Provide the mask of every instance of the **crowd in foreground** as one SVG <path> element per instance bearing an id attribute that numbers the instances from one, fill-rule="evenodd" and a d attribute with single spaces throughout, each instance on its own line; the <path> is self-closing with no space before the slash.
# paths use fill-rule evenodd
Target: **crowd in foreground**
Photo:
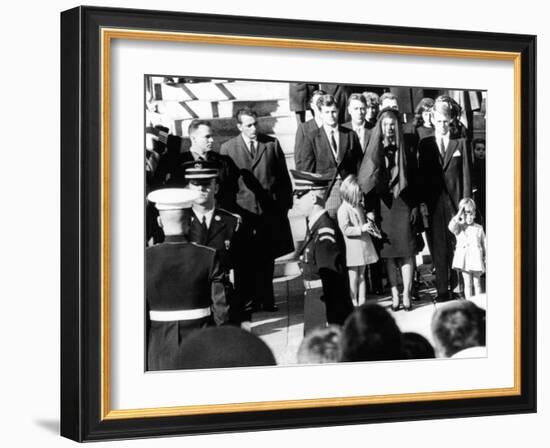
<path id="1" fill-rule="evenodd" d="M 459 300 L 440 305 L 432 317 L 431 330 L 433 345 L 420 334 L 401 331 L 390 312 L 385 308 L 375 304 L 365 304 L 357 307 L 346 320 L 343 326 L 331 325 L 314 329 L 302 340 L 296 355 L 297 364 L 319 364 L 345 362 L 378 361 L 441 358 L 464 358 L 485 356 L 485 310 L 468 300 Z M 276 365 L 276 359 L 269 347 L 262 339 L 247 331 L 234 327 L 212 327 L 193 331 L 181 346 L 176 357 L 175 369 L 196 369 Z"/>

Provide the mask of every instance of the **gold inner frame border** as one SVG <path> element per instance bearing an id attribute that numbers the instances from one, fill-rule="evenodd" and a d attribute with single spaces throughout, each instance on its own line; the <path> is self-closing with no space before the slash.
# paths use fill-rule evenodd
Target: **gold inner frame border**
<path id="1" fill-rule="evenodd" d="M 314 40 L 269 38 L 242 36 L 149 31 L 134 29 L 101 28 L 101 216 L 101 335 L 100 342 L 101 364 L 101 416 L 101 420 L 111 420 L 260 411 L 396 403 L 512 396 L 521 395 L 521 175 L 521 53 L 463 49 Z M 110 61 L 111 43 L 112 39 L 120 39 L 248 46 L 391 54 L 513 61 L 514 65 L 514 387 L 504 388 L 382 395 L 254 402 L 129 409 L 110 409 L 110 384 L 110 217 Z"/>

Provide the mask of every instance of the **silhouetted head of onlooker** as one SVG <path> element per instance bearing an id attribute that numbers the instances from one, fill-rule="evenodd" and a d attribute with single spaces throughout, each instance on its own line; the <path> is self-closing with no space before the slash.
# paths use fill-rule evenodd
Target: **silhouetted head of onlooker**
<path id="1" fill-rule="evenodd" d="M 299 347 L 297 355 L 298 363 L 303 364 L 332 363 L 340 362 L 341 354 L 340 342 L 341 330 L 339 326 L 332 325 L 327 327 L 314 329 L 306 335 Z"/>
<path id="2" fill-rule="evenodd" d="M 404 354 L 407 359 L 424 359 L 435 358 L 435 353 L 434 349 L 428 340 L 420 334 L 412 332 L 406 332 L 402 334 L 402 345 Z"/>
<path id="3" fill-rule="evenodd" d="M 276 365 L 274 355 L 268 346 L 258 336 L 236 327 L 228 326 L 212 327 L 196 330 L 183 340 L 179 348 L 175 369 L 199 369 L 233 367 L 262 366 Z"/>
<path id="4" fill-rule="evenodd" d="M 466 300 L 462 300 L 444 305 L 434 313 L 431 326 L 434 339 L 436 356 L 439 357 L 450 357 L 462 350 L 473 347 L 481 346 L 485 346 L 486 341 L 485 334 L 485 311 L 470 301 Z"/>
<path id="5" fill-rule="evenodd" d="M 342 361 L 374 361 L 402 359 L 404 356 L 402 352 L 401 333 L 395 321 L 389 312 L 384 308 L 378 305 L 373 305 L 369 304 L 360 306 L 349 316 L 344 325 L 341 339 L 342 355 Z"/>

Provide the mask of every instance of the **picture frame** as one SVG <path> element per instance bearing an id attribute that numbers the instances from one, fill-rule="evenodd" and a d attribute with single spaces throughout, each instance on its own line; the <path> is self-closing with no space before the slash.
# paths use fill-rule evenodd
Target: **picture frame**
<path id="1" fill-rule="evenodd" d="M 536 412 L 536 36 L 352 24 L 89 7 L 79 7 L 61 13 L 61 352 L 61 435 L 77 441 L 83 441 L 318 426 Z M 112 61 L 111 44 L 116 40 L 187 42 L 202 45 L 237 45 L 244 51 L 256 48 L 284 48 L 290 51 L 307 50 L 390 55 L 439 57 L 489 61 L 513 62 L 514 82 L 510 90 L 514 103 L 514 162 L 513 197 L 514 289 L 510 292 L 514 305 L 514 387 L 475 390 L 367 396 L 355 396 L 197 405 L 126 409 L 111 409 L 110 344 L 111 286 L 114 281 L 110 272 L 111 218 L 114 214 L 110 195 L 112 182 L 111 147 L 110 72 L 116 61 Z"/>

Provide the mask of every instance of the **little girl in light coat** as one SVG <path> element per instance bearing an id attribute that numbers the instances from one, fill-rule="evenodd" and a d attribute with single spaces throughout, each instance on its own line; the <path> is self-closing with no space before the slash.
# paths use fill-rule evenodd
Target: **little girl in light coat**
<path id="1" fill-rule="evenodd" d="M 469 198 L 463 198 L 459 204 L 459 211 L 451 220 L 449 224 L 449 229 L 456 237 L 456 246 L 453 260 L 452 267 L 462 273 L 464 281 L 464 294 L 467 299 L 471 298 L 472 294 L 472 282 L 474 289 L 475 295 L 481 294 L 481 276 L 485 271 L 486 267 L 485 263 L 486 253 L 486 237 L 482 226 L 474 222 L 476 211 L 476 206 L 474 201 Z"/>
<path id="2" fill-rule="evenodd" d="M 378 261 L 378 256 L 369 234 L 372 225 L 367 222 L 362 204 L 361 205 L 362 193 L 354 175 L 350 175 L 341 183 L 340 190 L 341 197 L 343 201 L 337 212 L 338 225 L 344 236 L 346 251 L 346 262 L 348 270 L 350 285 L 351 297 L 354 304 L 358 306 L 364 303 L 366 299 L 366 288 L 365 269 L 366 265 L 374 263 Z"/>

